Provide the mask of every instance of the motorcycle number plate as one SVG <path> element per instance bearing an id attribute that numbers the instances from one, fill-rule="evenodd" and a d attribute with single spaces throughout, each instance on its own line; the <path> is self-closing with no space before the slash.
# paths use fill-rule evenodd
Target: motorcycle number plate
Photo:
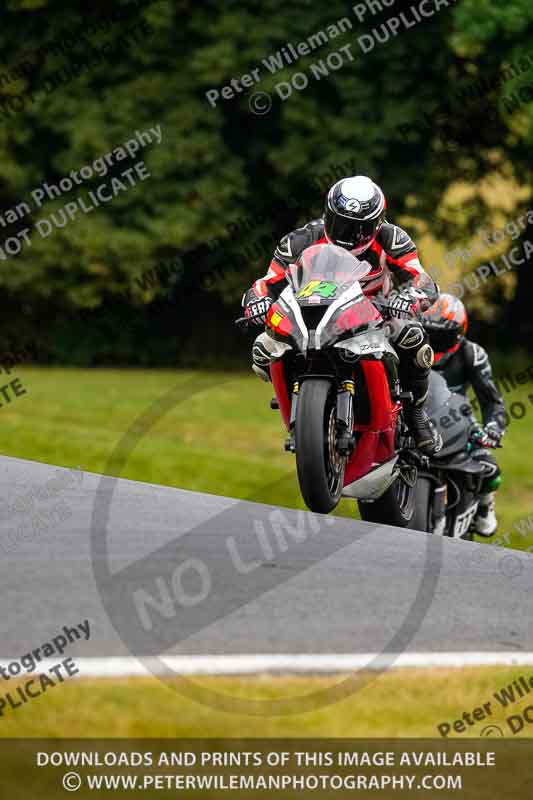
<path id="1" fill-rule="evenodd" d="M 476 513 L 478 506 L 477 502 L 470 506 L 467 510 L 458 516 L 455 522 L 454 531 L 453 535 L 458 538 L 464 536 L 468 531 Z"/>
<path id="2" fill-rule="evenodd" d="M 300 298 L 310 298 L 314 296 L 318 297 L 320 299 L 327 299 L 335 297 L 337 290 L 337 284 L 334 282 L 319 280 L 312 280 L 303 288 L 298 292 L 297 297 Z"/>

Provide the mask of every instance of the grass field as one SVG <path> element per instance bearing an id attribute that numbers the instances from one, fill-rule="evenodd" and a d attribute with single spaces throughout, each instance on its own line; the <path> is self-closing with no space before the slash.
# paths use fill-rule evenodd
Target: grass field
<path id="1" fill-rule="evenodd" d="M 259 716 L 227 713 L 189 699 L 180 693 L 180 686 L 174 681 L 173 691 L 157 679 L 135 679 L 90 681 L 76 680 L 49 690 L 43 695 L 15 710 L 5 709 L 0 730 L 0 737 L 211 737 L 408 737 L 441 738 L 437 727 L 443 723 L 451 724 L 490 700 L 490 713 L 484 720 L 465 726 L 465 732 L 449 734 L 463 738 L 480 736 L 488 724 L 497 725 L 506 736 L 514 736 L 505 720 L 509 715 L 520 715 L 531 702 L 531 694 L 504 709 L 493 696 L 514 679 L 532 676 L 532 668 L 470 668 L 453 670 L 413 671 L 398 670 L 374 677 L 370 683 L 339 702 L 309 712 L 278 716 L 272 713 L 277 699 L 295 697 L 329 688 L 346 677 L 242 678 L 196 679 L 195 683 L 231 697 L 248 698 L 265 701 L 267 715 Z M 533 725 L 526 723 L 517 736 L 532 736 Z"/>
<path id="2" fill-rule="evenodd" d="M 263 384 L 251 374 L 229 373 L 176 372 L 160 370 L 70 369 L 22 368 L 16 372 L 28 393 L 1 408 L 2 421 L 1 452 L 8 455 L 91 471 L 118 474 L 128 478 L 303 509 L 296 481 L 294 457 L 283 451 L 284 432 L 278 413 L 269 409 L 271 387 Z M 533 405 L 527 397 L 533 386 L 527 383 L 506 396 L 507 403 L 523 402 L 526 413 L 522 419 L 512 421 L 503 449 L 496 452 L 503 469 L 503 483 L 498 495 L 500 526 L 498 537 L 511 533 L 507 542 L 514 547 L 526 548 L 533 545 L 533 473 L 530 466 L 533 449 Z M 110 460 L 113 452 L 131 426 L 153 404 L 157 405 L 175 387 L 168 401 L 169 409 L 155 422 L 141 425 L 137 443 L 122 466 Z M 343 500 L 338 512 L 347 516 L 357 516 L 355 503 Z M 528 535 L 520 536 L 514 527 L 515 523 L 525 525 Z M 531 531 L 528 520 L 531 513 Z"/>
<path id="3" fill-rule="evenodd" d="M 3 418 L 1 451 L 6 455 L 174 486 L 293 507 L 303 507 L 297 487 L 293 457 L 283 451 L 284 432 L 278 414 L 270 410 L 271 387 L 261 384 L 253 375 L 194 372 L 20 368 L 16 373 L 28 393 L 0 409 Z M 454 719 L 491 698 L 492 693 L 527 670 L 493 669 L 424 672 L 394 671 L 379 677 L 347 699 L 313 712 L 285 716 L 253 717 L 225 713 L 187 699 L 156 680 L 74 681 L 51 691 L 3 717 L 0 736 L 162 736 L 373 736 L 438 736 L 437 724 Z M 523 419 L 512 421 L 504 448 L 497 453 L 505 476 L 498 503 L 501 526 L 498 538 L 514 530 L 508 538 L 511 547 L 533 547 L 533 525 L 523 537 L 512 526 L 533 516 L 533 476 L 530 465 L 533 448 L 533 406 L 527 398 L 530 386 L 519 387 L 508 402 L 523 401 L 526 412 Z M 246 696 L 269 700 L 330 687 L 340 677 L 265 679 L 204 679 L 201 684 L 233 696 Z M 110 457 L 129 429 L 148 408 L 165 405 L 169 408 L 156 419 L 137 424 L 138 440 L 121 468 Z M 342 500 L 340 514 L 355 516 L 355 504 Z M 476 725 L 463 735 L 479 735 L 483 725 Z M 506 714 L 500 709 L 498 718 L 503 728 Z M 527 724 L 520 735 L 529 735 Z"/>

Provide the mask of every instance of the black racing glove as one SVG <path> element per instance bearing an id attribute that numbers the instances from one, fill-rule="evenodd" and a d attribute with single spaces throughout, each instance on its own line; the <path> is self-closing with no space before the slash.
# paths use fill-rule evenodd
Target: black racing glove
<path id="1" fill-rule="evenodd" d="M 487 436 L 490 440 L 489 446 L 497 448 L 502 446 L 501 442 L 505 433 L 505 432 L 500 426 L 497 421 L 491 421 L 484 426 L 484 431 Z"/>
<path id="2" fill-rule="evenodd" d="M 391 292 L 388 298 L 388 308 L 389 312 L 392 317 L 400 318 L 411 317 L 416 315 L 418 308 L 417 300 L 408 289 L 402 292 Z"/>
<path id="3" fill-rule="evenodd" d="M 263 298 L 250 300 L 247 304 L 245 310 L 245 316 L 249 319 L 251 323 L 259 326 L 264 325 L 267 313 L 272 303 L 272 299 L 267 296 Z"/>
<path id="4" fill-rule="evenodd" d="M 470 441 L 478 447 L 484 447 L 488 448 L 492 446 L 490 437 L 482 426 L 477 422 L 475 422 L 472 427 L 470 434 Z"/>

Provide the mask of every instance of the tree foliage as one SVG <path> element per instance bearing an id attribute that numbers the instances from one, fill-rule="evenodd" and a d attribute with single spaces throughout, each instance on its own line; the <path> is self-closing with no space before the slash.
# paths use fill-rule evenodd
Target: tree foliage
<path id="1" fill-rule="evenodd" d="M 34 229 L 37 222 L 110 177 L 82 186 L 0 230 L 0 243 L 29 225 L 32 245 L 0 263 L 0 278 L 10 312 L 27 335 L 44 337 L 50 357 L 81 359 L 79 330 L 67 324 L 85 310 L 120 307 L 131 320 L 145 319 L 144 325 L 124 326 L 122 315 L 107 314 L 103 329 L 100 315 L 81 317 L 87 360 L 124 359 L 174 359 L 173 328 L 180 340 L 203 339 L 199 321 L 217 327 L 228 324 L 244 288 L 265 267 L 277 238 L 321 210 L 326 185 L 349 171 L 370 173 L 385 186 L 394 216 L 407 210 L 451 242 L 485 217 L 488 197 L 477 191 L 465 209 L 449 208 L 440 202 L 449 186 L 464 179 L 477 189 L 488 175 L 499 173 L 529 187 L 533 104 L 526 100 L 509 114 L 505 99 L 532 83 L 533 68 L 503 82 L 502 70 L 529 54 L 533 9 L 527 0 L 509 0 L 503 6 L 484 0 L 462 0 L 363 54 L 357 40 L 394 16 L 394 6 L 359 21 L 350 4 L 334 0 L 326 5 L 276 0 L 219 3 L 159 0 L 85 4 L 76 0 L 67 7 L 56 0 L 11 0 L 3 14 L 0 38 L 5 61 L 0 72 L 0 215 L 24 201 L 45 181 L 50 185 L 152 126 L 161 125 L 164 140 L 141 153 L 151 177 L 42 239 Z M 346 17 L 353 26 L 272 75 L 262 62 L 288 44 L 297 45 Z M 211 107 L 205 95 L 258 68 L 261 82 Z M 174 280 L 148 285 L 138 278 L 181 255 L 183 267 Z M 316 64 L 346 45 L 354 59 L 344 58 L 342 67 L 316 77 Z M 282 102 L 275 86 L 292 80 L 296 72 L 308 77 L 308 86 Z M 257 91 L 270 93 L 273 108 L 265 115 L 250 113 L 250 96 Z M 223 342 L 231 352 L 231 331 L 212 340 L 213 352 Z M 60 322 L 44 327 L 43 321 L 52 311 Z"/>

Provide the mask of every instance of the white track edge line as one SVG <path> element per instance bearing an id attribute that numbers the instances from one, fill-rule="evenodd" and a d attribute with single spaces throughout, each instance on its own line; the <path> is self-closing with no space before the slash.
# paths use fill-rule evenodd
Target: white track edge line
<path id="1" fill-rule="evenodd" d="M 115 657 L 73 658 L 79 673 L 74 677 L 141 677 L 155 674 L 168 675 L 233 675 L 272 673 L 295 674 L 339 673 L 357 670 L 381 671 L 391 669 L 410 668 L 414 669 L 501 666 L 533 666 L 533 652 L 444 652 L 440 653 L 406 653 L 395 656 L 391 654 L 309 654 L 166 656 L 155 658 L 146 657 L 141 661 L 133 657 Z M 39 662 L 35 672 L 47 671 L 58 664 L 59 659 L 46 659 Z M 5 669 L 14 662 L 20 662 L 20 658 L 0 659 L 0 667 Z M 18 674 L 22 677 L 28 673 L 22 668 Z"/>

